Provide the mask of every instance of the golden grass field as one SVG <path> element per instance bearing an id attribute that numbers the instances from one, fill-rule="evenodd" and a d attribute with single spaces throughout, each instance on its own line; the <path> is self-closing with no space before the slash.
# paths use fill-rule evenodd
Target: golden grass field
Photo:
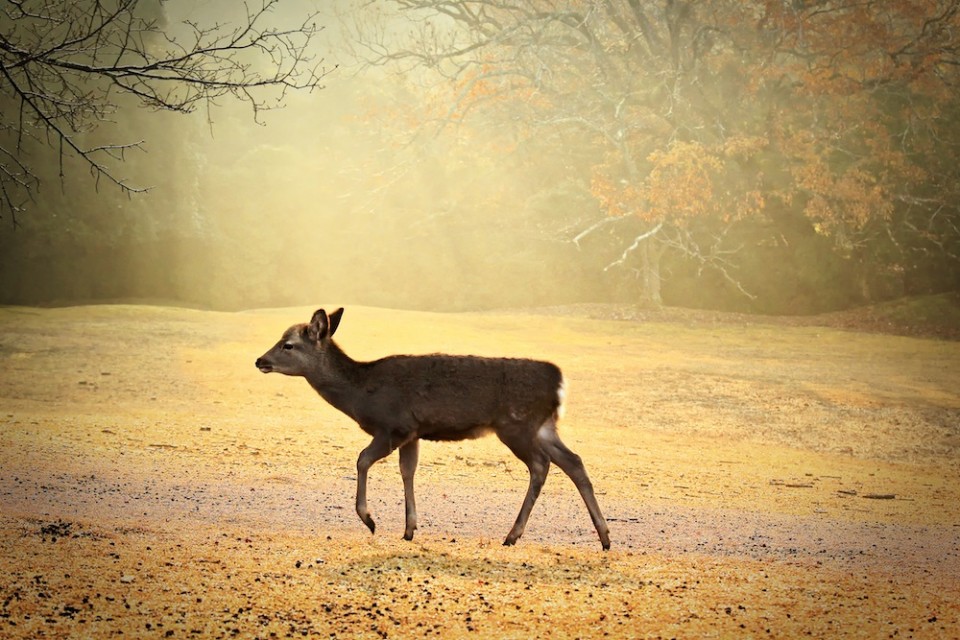
<path id="1" fill-rule="evenodd" d="M 501 547 L 526 491 L 527 470 L 494 438 L 455 444 L 423 443 L 417 480 L 420 527 L 414 542 L 403 542 L 402 488 L 395 454 L 372 468 L 369 495 L 378 533 L 372 537 L 353 512 L 356 458 L 368 436 L 322 401 L 303 380 L 259 373 L 252 364 L 290 324 L 308 320 L 313 308 L 221 313 L 147 306 L 93 306 L 58 309 L 1 308 L 0 322 L 0 638 L 430 638 L 838 638 L 960 638 L 960 342 L 888 336 L 758 320 L 747 322 L 626 322 L 555 313 L 438 314 L 348 307 L 336 339 L 353 358 L 370 359 L 393 353 L 446 352 L 548 358 L 565 370 L 569 399 L 560 434 L 583 459 L 611 528 L 612 550 L 603 552 L 574 484 L 554 467 L 519 545 Z"/>

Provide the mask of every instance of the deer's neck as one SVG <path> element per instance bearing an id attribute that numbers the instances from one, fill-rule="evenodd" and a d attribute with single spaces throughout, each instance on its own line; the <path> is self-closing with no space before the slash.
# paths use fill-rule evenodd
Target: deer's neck
<path id="1" fill-rule="evenodd" d="M 307 381 L 327 402 L 350 417 L 356 419 L 355 410 L 362 391 L 362 373 L 360 364 L 351 358 L 331 341 L 323 353 L 316 369 L 307 376 Z"/>

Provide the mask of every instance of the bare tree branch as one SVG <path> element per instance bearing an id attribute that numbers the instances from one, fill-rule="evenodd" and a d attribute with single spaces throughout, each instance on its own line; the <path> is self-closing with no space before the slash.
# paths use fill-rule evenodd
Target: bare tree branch
<path id="1" fill-rule="evenodd" d="M 718 272 L 743 295 L 751 300 L 758 299 L 756 295 L 748 291 L 743 285 L 741 281 L 732 275 L 731 271 L 736 269 L 736 264 L 728 259 L 728 256 L 737 255 L 744 247 L 725 248 L 723 244 L 730 227 L 726 227 L 719 234 L 711 235 L 712 242 L 707 248 L 702 248 L 689 231 L 681 228 L 674 229 L 672 234 L 667 234 L 661 238 L 661 241 L 689 259 L 695 261 L 698 267 L 697 276 L 701 275 L 704 270 L 711 269 Z"/>
<path id="2" fill-rule="evenodd" d="M 642 242 L 651 238 L 661 231 L 664 223 L 660 221 L 651 229 L 635 237 L 632 243 L 624 250 L 619 259 L 612 262 L 605 267 L 603 271 L 607 271 L 613 267 L 623 265 L 626 261 L 630 254 L 638 248 Z"/>
<path id="3" fill-rule="evenodd" d="M 24 0 L 4 3 L 0 25 L 0 100 L 4 107 L 0 123 L 0 217 L 6 214 L 15 222 L 31 192 L 40 184 L 24 144 L 25 138 L 56 149 L 62 166 L 63 152 L 78 157 L 88 165 L 96 181 L 103 177 L 128 194 L 146 190 L 117 177 L 115 163 L 123 161 L 128 150 L 143 148 L 144 141 L 87 145 L 83 136 L 111 118 L 122 96 L 134 97 L 141 107 L 185 113 L 193 111 L 199 103 L 212 104 L 223 96 L 250 104 L 255 121 L 261 111 L 282 106 L 286 91 L 318 89 L 327 71 L 312 52 L 319 30 L 313 13 L 292 26 L 281 28 L 270 23 L 279 0 L 262 0 L 255 6 L 246 5 L 238 24 L 201 25 L 193 22 L 167 26 L 162 3 L 155 0 L 83 0 L 63 3 L 58 0 Z"/>
<path id="4" fill-rule="evenodd" d="M 571 240 L 576 247 L 580 250 L 580 242 L 594 232 L 607 225 L 616 222 L 620 221 L 624 218 L 609 216 L 603 218 L 584 229 Z"/>

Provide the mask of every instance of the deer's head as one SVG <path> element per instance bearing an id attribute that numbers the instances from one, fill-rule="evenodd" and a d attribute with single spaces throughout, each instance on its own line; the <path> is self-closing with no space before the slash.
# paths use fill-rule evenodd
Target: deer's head
<path id="1" fill-rule="evenodd" d="M 256 360 L 256 367 L 263 373 L 276 372 L 293 376 L 305 376 L 316 369 L 339 324 L 344 308 L 340 308 L 328 315 L 324 309 L 318 309 L 313 315 L 310 323 L 293 325 L 285 331 L 281 339 L 269 350 Z"/>

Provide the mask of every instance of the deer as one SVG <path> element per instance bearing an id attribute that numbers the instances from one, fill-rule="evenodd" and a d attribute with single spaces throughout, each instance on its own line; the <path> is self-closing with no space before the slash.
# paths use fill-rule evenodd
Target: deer
<path id="1" fill-rule="evenodd" d="M 314 312 L 309 323 L 290 326 L 275 345 L 255 361 L 262 373 L 274 372 L 305 379 L 325 401 L 357 423 L 373 440 L 360 452 L 357 462 L 356 513 L 372 534 L 377 530 L 367 504 L 367 481 L 369 468 L 398 449 L 406 513 L 403 539 L 411 541 L 418 524 L 413 479 L 419 460 L 419 441 L 463 441 L 494 433 L 529 470 L 529 485 L 519 513 L 503 544 L 514 545 L 522 534 L 553 462 L 573 481 L 583 499 L 604 550 L 610 549 L 609 531 L 582 460 L 561 441 L 556 425 L 562 414 L 565 390 L 561 369 L 550 362 L 518 358 L 497 358 L 440 354 L 424 355 L 392 355 L 368 362 L 352 360 L 333 340 L 343 314 L 343 307 L 328 314 L 322 308 Z"/>

